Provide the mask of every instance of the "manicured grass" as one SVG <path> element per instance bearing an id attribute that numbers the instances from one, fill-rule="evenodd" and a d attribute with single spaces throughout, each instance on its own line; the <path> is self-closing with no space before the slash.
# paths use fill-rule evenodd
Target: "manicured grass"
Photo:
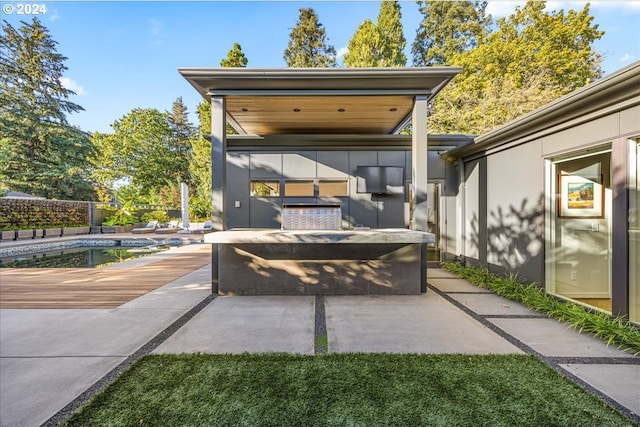
<path id="1" fill-rule="evenodd" d="M 452 355 L 342 354 L 307 356 L 285 354 L 197 355 L 157 355 L 144 357 L 70 419 L 67 426 L 412 426 L 631 426 L 636 425 L 532 356 L 527 355 L 485 356 Z"/>
<path id="2" fill-rule="evenodd" d="M 460 265 L 456 263 L 449 262 L 442 264 L 443 268 L 469 281 L 477 286 L 489 289 L 501 296 L 525 304 L 527 307 L 571 325 L 581 332 L 586 332 L 605 341 L 609 345 L 613 344 L 640 356 L 640 330 L 624 318 L 613 317 L 605 313 L 590 310 L 584 306 L 567 301 L 560 301 L 553 296 L 545 293 L 543 289 L 536 284 L 522 284 L 515 275 L 504 277 L 491 273 L 485 268 L 474 268 Z"/>

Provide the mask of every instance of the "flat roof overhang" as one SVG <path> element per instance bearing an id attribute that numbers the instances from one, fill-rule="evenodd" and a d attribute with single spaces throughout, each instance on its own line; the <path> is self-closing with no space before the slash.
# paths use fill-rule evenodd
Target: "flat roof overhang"
<path id="1" fill-rule="evenodd" d="M 387 135 L 397 133 L 410 122 L 415 96 L 427 96 L 430 100 L 453 78 L 462 70 L 458 67 L 423 67 L 419 68 L 224 68 L 178 68 L 180 74 L 206 99 L 216 96 L 225 96 L 227 120 L 239 134 L 270 135 L 305 134 L 338 134 Z"/>

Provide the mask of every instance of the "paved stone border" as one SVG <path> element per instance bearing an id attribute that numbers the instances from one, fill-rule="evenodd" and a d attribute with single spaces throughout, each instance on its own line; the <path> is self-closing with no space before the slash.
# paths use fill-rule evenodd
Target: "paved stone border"
<path id="1" fill-rule="evenodd" d="M 540 318 L 544 319 L 549 318 L 542 314 L 520 314 L 522 315 L 514 314 L 487 314 L 482 316 L 485 318 L 502 319 L 533 319 Z"/>
<path id="2" fill-rule="evenodd" d="M 328 351 L 328 341 L 326 321 L 324 296 L 318 294 L 315 298 L 315 311 L 314 354 L 326 354 Z"/>
<path id="3" fill-rule="evenodd" d="M 640 358 L 636 357 L 569 357 L 551 356 L 547 358 L 555 363 L 562 364 L 574 364 L 597 365 L 603 364 L 616 365 L 640 365 Z"/>
<path id="4" fill-rule="evenodd" d="M 561 375 L 577 384 L 590 393 L 604 401 L 610 406 L 626 416 L 636 423 L 640 423 L 640 414 L 634 413 L 594 387 L 579 377 L 570 372 L 559 364 L 581 364 L 585 361 L 591 361 L 591 364 L 620 364 L 621 360 L 626 362 L 637 359 L 632 357 L 626 358 L 616 358 L 612 357 L 596 358 L 571 358 L 551 357 L 541 354 L 525 343 L 511 335 L 487 319 L 497 317 L 489 315 L 480 315 L 455 299 L 446 292 L 441 291 L 429 283 L 428 288 L 479 322 L 483 325 L 526 353 L 534 355 Z"/>
<path id="5" fill-rule="evenodd" d="M 70 418 L 73 413 L 97 394 L 117 379 L 121 373 L 142 357 L 148 355 L 203 309 L 213 301 L 218 296 L 215 294 L 210 294 L 153 338 L 119 364 L 90 387 L 55 414 L 41 425 L 41 427 L 49 427 L 58 426 L 63 422 Z"/>

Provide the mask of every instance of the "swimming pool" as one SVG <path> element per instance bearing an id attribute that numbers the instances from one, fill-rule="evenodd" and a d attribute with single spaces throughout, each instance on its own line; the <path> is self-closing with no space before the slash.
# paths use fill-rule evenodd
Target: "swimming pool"
<path id="1" fill-rule="evenodd" d="M 77 241 L 67 242 L 63 245 L 55 244 L 34 245 L 8 251 L 1 251 L 0 256 L 0 268 L 92 268 L 104 266 L 168 250 L 171 246 L 167 244 L 150 244 L 146 241 L 146 246 L 135 246 L 130 244 L 124 245 L 119 241 L 103 241 Z"/>

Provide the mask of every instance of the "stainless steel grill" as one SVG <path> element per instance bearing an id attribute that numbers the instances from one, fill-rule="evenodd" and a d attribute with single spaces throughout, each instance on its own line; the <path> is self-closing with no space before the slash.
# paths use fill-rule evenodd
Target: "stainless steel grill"
<path id="1" fill-rule="evenodd" d="M 341 230 L 341 208 L 339 204 L 283 204 L 282 217 L 282 224 L 281 228 L 284 230 Z"/>

